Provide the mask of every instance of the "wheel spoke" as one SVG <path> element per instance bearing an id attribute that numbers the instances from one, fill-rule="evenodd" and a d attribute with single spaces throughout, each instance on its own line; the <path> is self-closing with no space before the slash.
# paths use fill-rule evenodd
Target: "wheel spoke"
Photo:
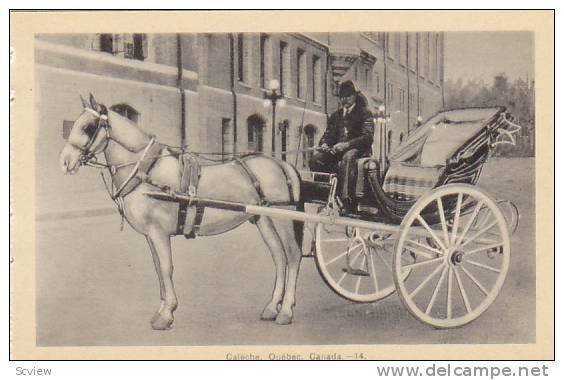
<path id="1" fill-rule="evenodd" d="M 416 241 L 410 240 L 406 240 L 406 243 L 410 243 L 422 248 L 426 249 L 435 253 L 442 256 L 443 254 L 443 252 L 437 249 L 420 243 Z"/>
<path id="2" fill-rule="evenodd" d="M 360 283 L 363 276 L 356 276 L 358 277 L 356 282 L 355 289 L 355 293 L 359 294 Z M 366 257 L 364 254 L 360 265 L 361 268 L 365 263 L 366 261 Z"/>
<path id="3" fill-rule="evenodd" d="M 335 257 L 326 263 L 327 266 L 335 262 L 349 253 L 360 246 L 361 246 L 361 243 L 359 243 L 348 249 L 340 253 Z"/>
<path id="4" fill-rule="evenodd" d="M 417 219 L 431 235 L 433 238 L 441 248 L 442 250 L 446 251 L 445 245 L 443 243 L 436 235 L 423 218 L 419 215 L 417 215 Z"/>
<path id="5" fill-rule="evenodd" d="M 463 240 L 474 221 L 483 204 L 483 200 L 480 200 L 476 206 L 471 216 L 464 229 L 460 235 L 456 244 L 460 244 Z"/>
<path id="6" fill-rule="evenodd" d="M 338 238 L 324 239 L 324 242 L 330 243 L 331 242 L 345 242 L 349 240 L 351 238 L 345 237 L 343 238 Z"/>
<path id="7" fill-rule="evenodd" d="M 412 269 L 429 264 L 434 263 L 441 261 L 444 261 L 444 258 L 440 257 L 439 257 L 437 258 L 436 258 L 428 260 L 402 266 L 402 269 L 407 270 Z"/>
<path id="8" fill-rule="evenodd" d="M 482 292 L 486 297 L 487 295 L 488 297 L 489 293 L 483 285 L 470 273 L 467 269 L 462 266 L 461 267 L 462 270 L 469 278 Z"/>
<path id="9" fill-rule="evenodd" d="M 375 289 L 375 292 L 378 293 L 379 289 L 377 277 L 374 264 L 374 259 L 372 255 L 370 257 L 370 261 L 372 272 L 373 281 Z"/>
<path id="10" fill-rule="evenodd" d="M 381 250 L 375 249 L 376 252 L 380 259 L 384 264 L 390 272 L 391 274 L 392 270 L 391 265 L 386 261 L 384 257 L 380 251 Z"/>
<path id="11" fill-rule="evenodd" d="M 487 213 L 485 218 L 476 225 L 476 228 L 480 228 L 486 224 L 489 220 L 491 213 L 489 209 L 486 209 L 486 213 Z"/>
<path id="12" fill-rule="evenodd" d="M 456 240 L 458 227 L 460 218 L 460 214 L 462 201 L 462 193 L 459 193 L 458 195 L 455 213 L 453 226 L 451 234 L 450 244 L 455 244 Z M 447 243 L 449 242 L 447 239 Z"/>
<path id="13" fill-rule="evenodd" d="M 460 246 L 461 248 L 465 246 L 480 236 L 486 232 L 498 223 L 497 222 L 495 219 L 493 222 L 479 231 L 474 235 L 470 238 L 462 243 Z"/>
<path id="14" fill-rule="evenodd" d="M 355 263 L 356 261 L 360 256 L 362 252 L 362 250 L 359 250 L 358 254 L 351 260 L 349 265 L 352 267 Z M 340 285 L 343 280 L 348 273 L 346 270 L 337 282 L 338 285 Z"/>
<path id="15" fill-rule="evenodd" d="M 419 255 L 428 259 L 432 259 L 436 257 L 436 256 L 433 255 L 406 245 L 405 248 L 405 249 L 410 251 L 416 254 L 417 255 Z"/>
<path id="16" fill-rule="evenodd" d="M 465 262 L 490 271 L 498 273 L 501 273 L 501 270 L 487 265 L 470 260 L 465 260 Z"/>
<path id="17" fill-rule="evenodd" d="M 459 273 L 457 267 L 454 267 L 454 272 L 458 286 L 460 290 L 464 303 L 467 313 L 471 312 L 471 306 L 465 290 L 462 284 Z"/>
<path id="18" fill-rule="evenodd" d="M 436 285 L 431 298 L 425 312 L 425 314 L 429 315 L 433 306 L 443 281 L 447 271 L 447 266 L 443 265 L 443 270 L 439 279 Z"/>
<path id="19" fill-rule="evenodd" d="M 440 196 L 436 201 L 438 206 L 439 214 L 445 242 L 448 242 L 448 229 L 447 225 L 443 206 L 442 199 Z"/>
<path id="20" fill-rule="evenodd" d="M 453 276 L 451 267 L 449 267 L 448 270 L 447 292 L 447 319 L 451 319 L 452 317 L 452 280 Z"/>
<path id="21" fill-rule="evenodd" d="M 480 247 L 469 251 L 465 251 L 465 255 L 470 255 L 474 253 L 486 250 L 497 248 L 503 245 L 503 242 L 499 242 L 497 243 L 491 244 L 489 245 Z"/>
<path id="22" fill-rule="evenodd" d="M 409 296 L 411 298 L 415 297 L 420 290 L 422 290 L 425 285 L 439 272 L 442 267 L 442 265 L 439 265 L 432 273 L 419 284 L 419 286 L 410 293 Z"/>

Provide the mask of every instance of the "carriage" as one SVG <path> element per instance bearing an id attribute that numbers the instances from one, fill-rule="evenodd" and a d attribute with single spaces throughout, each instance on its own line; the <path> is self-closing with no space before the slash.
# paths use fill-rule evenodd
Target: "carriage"
<path id="1" fill-rule="evenodd" d="M 501 289 L 508 270 L 510 257 L 510 235 L 517 229 L 519 218 L 517 207 L 509 200 L 496 200 L 476 186 L 484 164 L 499 144 L 514 144 L 514 135 L 520 128 L 503 107 L 458 109 L 442 112 L 431 118 L 407 138 L 384 163 L 373 157 L 359 159 L 356 188 L 358 203 L 356 211 L 341 216 L 337 192 L 338 179 L 336 173 L 302 172 L 302 196 L 305 203 L 316 205 L 312 214 L 261 205 L 245 205 L 188 196 L 152 193 L 153 197 L 177 201 L 189 201 L 213 207 L 243 211 L 248 214 L 299 220 L 308 223 L 313 236 L 310 252 L 302 256 L 314 258 L 319 272 L 327 285 L 340 296 L 355 302 L 376 302 L 397 291 L 403 303 L 418 320 L 438 328 L 445 328 L 461 326 L 474 320 L 491 305 Z"/>
<path id="2" fill-rule="evenodd" d="M 508 271 L 510 256 L 510 235 L 518 228 L 519 212 L 511 201 L 494 199 L 476 185 L 484 164 L 499 144 L 515 144 L 514 135 L 521 129 L 503 107 L 471 108 L 440 112 L 419 127 L 385 160 L 368 157 L 359 159 L 356 189 L 358 208 L 343 215 L 339 207 L 337 174 L 331 173 L 301 172 L 301 180 L 295 168 L 283 161 L 259 155 L 236 157 L 231 163 L 200 168 L 195 154 L 161 144 L 115 113 L 111 114 L 91 96 L 90 103 L 83 101 L 85 111 L 75 123 L 68 141 L 60 156 L 61 167 L 65 173 L 74 173 L 81 164 L 110 170 L 114 190 L 109 192 L 122 214 L 135 229 L 146 236 L 154 258 L 161 289 L 161 306 L 151 321 L 153 329 L 168 329 L 172 324 L 177 302 L 172 281 L 171 236 L 182 233 L 190 209 L 192 231 L 201 226 L 204 207 L 219 211 L 222 218 L 219 229 L 210 229 L 200 234 L 210 236 L 234 228 L 246 220 L 254 220 L 273 256 L 276 267 L 276 280 L 272 298 L 263 311 L 261 318 L 284 324 L 291 323 L 300 256 L 314 258 L 321 276 L 330 288 L 340 296 L 355 302 L 376 302 L 397 291 L 403 304 L 420 321 L 438 328 L 459 327 L 479 317 L 493 302 L 500 291 Z M 300 252 L 304 224 L 313 234 L 310 252 Z M 103 152 L 106 157 L 105 165 L 96 161 L 96 154 Z M 176 180 L 179 167 L 186 174 L 187 183 L 182 187 L 184 175 Z M 292 221 L 284 226 L 275 226 L 272 220 Z M 282 203 L 276 201 L 276 195 L 285 194 Z"/>
<path id="3" fill-rule="evenodd" d="M 354 302 L 376 302 L 397 291 L 404 304 L 414 316 L 423 322 L 441 328 L 461 326 L 475 319 L 489 307 L 499 292 L 508 270 L 510 255 L 510 236 L 517 228 L 519 220 L 518 208 L 510 201 L 494 199 L 476 186 L 484 164 L 499 144 L 514 144 L 513 135 L 520 129 L 502 107 L 451 110 L 437 114 L 421 126 L 402 143 L 384 163 L 373 157 L 358 160 L 357 198 L 360 204 L 348 223 L 335 223 L 338 208 L 335 198 L 336 177 L 332 174 L 318 173 L 304 173 L 304 197 L 307 201 L 321 205 L 319 211 L 331 219 L 316 224 L 311 254 L 315 259 L 319 272 L 329 287 L 339 295 Z"/>

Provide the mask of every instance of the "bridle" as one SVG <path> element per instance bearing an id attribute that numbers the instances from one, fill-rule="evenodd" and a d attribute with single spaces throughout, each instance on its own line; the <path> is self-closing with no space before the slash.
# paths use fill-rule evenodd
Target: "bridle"
<path id="1" fill-rule="evenodd" d="M 81 152 L 79 159 L 80 165 L 85 165 L 97 167 L 104 166 L 104 165 L 97 162 L 96 155 L 106 149 L 110 139 L 110 126 L 108 122 L 108 115 L 104 107 L 101 113 L 91 108 L 85 107 L 83 111 L 89 112 L 97 118 L 96 123 L 96 129 L 86 144 L 81 147 L 69 142 L 69 144 Z M 100 149 L 91 150 L 93 145 L 97 139 L 102 129 L 105 131 L 106 137 L 104 146 Z"/>

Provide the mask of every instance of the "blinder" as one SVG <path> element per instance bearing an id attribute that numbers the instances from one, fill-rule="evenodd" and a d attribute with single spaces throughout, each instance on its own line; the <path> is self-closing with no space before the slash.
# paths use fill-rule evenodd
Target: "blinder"
<path id="1" fill-rule="evenodd" d="M 85 128 L 85 132 L 89 138 L 88 142 L 82 147 L 71 144 L 76 148 L 81 151 L 81 155 L 79 161 L 81 165 L 85 165 L 95 158 L 95 156 L 98 152 L 90 150 L 97 139 L 101 130 L 104 129 L 106 133 L 106 140 L 104 148 L 99 151 L 105 150 L 109 141 L 109 129 L 110 127 L 108 121 L 107 110 L 105 106 L 101 106 L 100 112 L 87 107 L 84 108 L 85 111 L 90 113 L 97 117 L 97 120 L 94 126 L 90 125 Z"/>

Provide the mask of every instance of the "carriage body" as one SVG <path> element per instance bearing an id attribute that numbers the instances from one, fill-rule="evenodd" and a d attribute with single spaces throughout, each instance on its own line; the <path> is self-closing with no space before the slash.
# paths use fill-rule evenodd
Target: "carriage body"
<path id="1" fill-rule="evenodd" d="M 509 133 L 515 133 L 513 117 L 505 112 L 505 107 L 491 107 L 487 108 L 466 108 L 440 112 L 416 129 L 389 157 L 384 164 L 376 157 L 359 158 L 356 191 L 358 203 L 357 216 L 363 219 L 400 225 L 408 211 L 422 195 L 434 189 L 447 184 L 462 184 L 477 185 L 483 166 L 492 153 L 497 144 L 507 142 L 502 138 Z M 326 204 L 331 191 L 331 180 L 336 177 L 336 173 L 323 173 L 302 171 L 302 195 L 306 203 Z"/>
<path id="2" fill-rule="evenodd" d="M 375 302 L 388 296 L 397 290 L 403 302 L 414 316 L 426 323 L 440 328 L 461 326 L 475 319 L 487 309 L 499 292 L 506 276 L 509 262 L 509 236 L 517 227 L 519 217 L 516 207 L 509 201 L 495 200 L 476 186 L 484 164 L 499 144 L 514 142 L 513 135 L 519 128 L 503 107 L 454 109 L 438 113 L 417 129 L 382 163 L 375 156 L 359 159 L 356 189 L 358 208 L 346 217 L 375 223 L 375 229 L 317 223 L 312 251 L 319 271 L 330 288 L 342 297 L 357 302 Z M 335 201 L 336 177 L 334 173 L 303 172 L 302 194 L 306 202 L 319 204 L 320 213 L 334 216 L 340 214 Z M 398 227 L 395 231 L 379 229 L 376 225 Z"/>

